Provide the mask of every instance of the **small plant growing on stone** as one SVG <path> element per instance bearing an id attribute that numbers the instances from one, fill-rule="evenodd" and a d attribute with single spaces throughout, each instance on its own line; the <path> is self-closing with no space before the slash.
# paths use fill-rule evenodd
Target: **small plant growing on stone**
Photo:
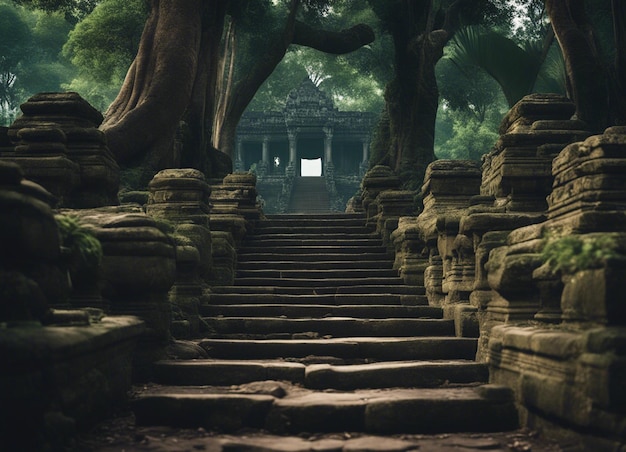
<path id="1" fill-rule="evenodd" d="M 87 229 L 82 226 L 77 218 L 65 215 L 54 216 L 60 232 L 62 246 L 68 250 L 68 257 L 67 266 L 74 283 L 83 278 L 87 278 L 91 280 L 97 276 L 98 269 L 102 261 L 103 253 L 101 244 L 97 238 Z"/>
<path id="2" fill-rule="evenodd" d="M 617 245 L 612 237 L 608 235 L 601 235 L 587 236 L 573 235 L 563 236 L 547 235 L 544 240 L 544 245 L 542 251 L 542 257 L 544 262 L 554 270 L 566 273 L 573 273 L 577 271 L 601 267 L 603 263 L 608 259 L 620 257 L 616 250 Z"/>

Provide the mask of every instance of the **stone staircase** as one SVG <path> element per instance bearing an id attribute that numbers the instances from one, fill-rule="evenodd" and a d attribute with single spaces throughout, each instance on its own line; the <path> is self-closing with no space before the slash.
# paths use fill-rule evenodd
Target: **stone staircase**
<path id="1" fill-rule="evenodd" d="M 324 177 L 298 177 L 294 179 L 291 197 L 289 202 L 288 209 L 288 213 L 326 213 L 330 212 L 330 200 Z"/>
<path id="2" fill-rule="evenodd" d="M 442 319 L 441 309 L 428 306 L 423 287 L 405 285 L 392 268 L 393 259 L 376 234 L 365 226 L 364 216 L 343 214 L 271 216 L 260 224 L 239 250 L 238 276 L 234 286 L 212 288 L 211 304 L 201 308 L 212 333 L 197 341 L 210 358 L 160 361 L 156 366 L 156 381 L 140 390 L 132 404 L 137 424 L 202 428 L 229 432 L 244 428 L 264 429 L 276 435 L 331 432 L 364 432 L 376 434 L 507 431 L 519 426 L 510 389 L 488 384 L 488 367 L 474 361 L 477 339 L 455 337 L 453 321 Z"/>

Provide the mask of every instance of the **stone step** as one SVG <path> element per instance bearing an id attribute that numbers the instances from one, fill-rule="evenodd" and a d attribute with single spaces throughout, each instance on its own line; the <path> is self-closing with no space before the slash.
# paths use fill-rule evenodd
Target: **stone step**
<path id="1" fill-rule="evenodd" d="M 357 245 L 353 246 L 347 245 L 318 245 L 316 246 L 301 246 L 297 247 L 281 246 L 268 247 L 260 246 L 253 246 L 243 247 L 238 250 L 238 255 L 266 253 L 270 250 L 274 253 L 281 255 L 288 255 L 317 254 L 326 256 L 326 260 L 329 260 L 329 256 L 341 255 L 346 254 L 357 255 L 380 254 L 387 254 L 387 259 L 391 259 L 391 255 L 384 247 L 376 245 Z"/>
<path id="2" fill-rule="evenodd" d="M 394 278 L 398 276 L 398 271 L 393 269 L 319 269 L 315 270 L 309 269 L 301 269 L 295 264 L 292 269 L 286 270 L 267 269 L 259 270 L 237 270 L 237 280 L 246 278 L 270 280 L 275 279 L 297 279 L 316 280 L 321 279 L 326 280 L 335 279 L 333 280 L 344 279 L 349 280 L 354 279 L 377 278 Z"/>
<path id="3" fill-rule="evenodd" d="M 364 213 L 346 213 L 332 212 L 334 213 L 318 214 L 269 214 L 265 216 L 266 220 L 257 223 L 261 225 L 272 223 L 276 224 L 289 223 L 310 223 L 314 224 L 331 222 L 344 223 L 352 223 L 356 225 L 365 224 L 366 218 Z"/>
<path id="4" fill-rule="evenodd" d="M 231 360 L 198 359 L 194 360 L 163 360 L 154 364 L 154 381 L 159 384 L 208 386 L 237 385 L 258 381 L 271 380 L 286 381 L 313 389 L 331 389 L 346 390 L 395 387 L 415 388 L 420 387 L 439 387 L 451 384 L 486 383 L 488 378 L 488 365 L 467 360 L 411 361 L 379 362 L 375 363 L 350 365 L 308 364 L 278 360 Z"/>
<path id="5" fill-rule="evenodd" d="M 387 270 L 392 268 L 392 262 L 381 260 L 366 261 L 360 260 L 358 261 L 312 261 L 314 262 L 299 261 L 297 265 L 299 269 L 321 270 L 326 269 L 376 269 Z M 275 270 L 294 269 L 294 261 L 244 261 L 237 264 L 238 270 L 252 270 L 271 269 Z"/>
<path id="6" fill-rule="evenodd" d="M 304 384 L 306 365 L 298 362 L 289 362 L 282 360 L 230 360 L 197 359 L 193 360 L 164 360 L 154 363 L 154 381 L 161 384 L 178 385 L 194 385 L 227 386 L 267 380 L 286 381 L 298 384 Z"/>
<path id="7" fill-rule="evenodd" d="M 292 239 L 323 238 L 332 240 L 341 239 L 357 239 L 380 240 L 380 236 L 376 233 L 371 231 L 369 233 L 359 234 L 353 234 L 344 232 L 319 234 L 304 234 L 300 232 L 289 234 L 266 234 L 256 229 L 254 234 L 246 237 L 244 244 L 250 243 L 252 241 L 259 241 L 269 239 L 281 240 Z"/>
<path id="8" fill-rule="evenodd" d="M 358 285 L 389 285 L 400 284 L 404 281 L 399 277 L 383 277 L 341 278 L 337 279 L 331 278 L 319 278 L 315 279 L 303 278 L 244 278 L 235 278 L 235 285 L 244 286 L 260 286 L 264 285 L 288 287 L 340 287 Z"/>
<path id="9" fill-rule="evenodd" d="M 238 253 L 238 263 L 247 262 L 271 262 L 275 261 L 304 262 L 341 261 L 355 262 L 358 261 L 378 261 L 391 262 L 391 256 L 387 250 L 367 253 L 368 252 L 352 253 L 334 253 L 330 255 L 327 253 L 297 253 L 271 252 L 264 249 L 259 252 L 252 252 L 249 250 L 245 253 Z"/>
<path id="10" fill-rule="evenodd" d="M 255 226 L 255 233 L 264 234 L 266 228 L 281 227 L 298 228 L 303 226 L 308 227 L 324 227 L 328 226 L 333 227 L 366 227 L 366 218 L 333 218 L 326 216 L 315 216 L 311 217 L 299 216 L 296 218 L 284 218 L 258 221 Z M 369 232 L 372 233 L 372 228 L 369 228 Z"/>
<path id="11" fill-rule="evenodd" d="M 206 337 L 222 338 L 235 337 L 245 338 L 259 336 L 277 337 L 278 334 L 295 337 L 299 334 L 307 334 L 313 337 L 345 337 L 368 336 L 384 337 L 437 336 L 449 336 L 454 335 L 454 321 L 441 319 L 416 319 L 400 318 L 378 319 L 363 319 L 347 317 L 334 317 L 309 319 L 303 318 L 247 317 L 208 317 L 204 319 L 212 333 Z"/>
<path id="12" fill-rule="evenodd" d="M 370 234 L 372 229 L 363 225 L 351 225 L 333 224 L 316 226 L 305 223 L 300 224 L 288 225 L 283 226 L 271 225 L 265 225 L 256 230 L 256 232 L 264 234 L 318 234 L 339 233 L 362 234 Z"/>
<path id="13" fill-rule="evenodd" d="M 198 341 L 199 345 L 205 349 L 211 358 L 250 359 L 299 358 L 310 356 L 330 356 L 342 359 L 367 359 L 379 361 L 449 359 L 474 359 L 478 340 L 470 338 L 444 337 L 349 337 L 347 338 L 315 339 L 277 339 L 257 340 L 235 339 L 203 339 Z"/>
<path id="14" fill-rule="evenodd" d="M 245 304 L 252 305 L 261 303 L 268 304 L 278 304 L 295 305 L 310 304 L 335 306 L 346 305 L 376 305 L 399 306 L 424 306 L 428 303 L 427 298 L 423 295 L 401 294 L 352 294 L 348 293 L 340 294 L 317 294 L 313 293 L 303 294 L 262 293 L 250 290 L 251 293 L 238 292 L 221 294 L 215 292 L 210 295 L 210 303 L 227 305 L 238 304 Z M 240 285 L 234 288 L 243 289 Z M 295 288 L 301 291 L 301 288 Z"/>
<path id="15" fill-rule="evenodd" d="M 281 239 L 269 238 L 256 238 L 250 239 L 243 243 L 241 249 L 251 248 L 269 247 L 273 248 L 278 247 L 327 247 L 331 246 L 338 247 L 354 247 L 369 246 L 382 247 L 382 240 L 370 238 L 359 238 L 355 237 L 351 238 L 330 238 L 317 234 L 299 236 Z"/>
<path id="16" fill-rule="evenodd" d="M 489 379 L 488 365 L 467 360 L 442 360 L 440 361 L 417 361 L 383 362 L 364 364 L 346 365 L 314 364 L 306 366 L 304 384 L 307 388 L 318 389 L 327 389 L 348 390 L 374 388 L 399 387 L 438 387 L 451 384 L 487 383 Z"/>
<path id="17" fill-rule="evenodd" d="M 376 305 L 342 305 L 338 306 L 318 304 L 261 304 L 257 303 L 251 304 L 212 304 L 200 306 L 200 316 L 214 317 L 219 316 L 247 316 L 251 317 L 284 316 L 291 318 L 319 318 L 329 316 L 348 316 L 358 318 L 382 319 L 387 318 L 442 318 L 443 313 L 441 308 L 429 306 L 409 306 L 387 305 L 380 304 Z"/>
<path id="18" fill-rule="evenodd" d="M 312 287 L 268 286 L 264 285 L 254 286 L 212 286 L 211 290 L 213 294 L 269 294 L 292 295 L 332 295 L 336 294 L 343 295 L 376 295 L 380 294 L 389 295 L 404 295 L 425 296 L 425 288 L 422 286 L 413 286 L 392 284 L 390 285 L 378 284 L 374 285 L 362 284 L 347 286 L 324 286 Z"/>
<path id="19" fill-rule="evenodd" d="M 473 432 L 507 431 L 517 428 L 518 422 L 512 391 L 504 386 L 486 385 L 475 387 L 464 387 L 405 389 L 401 388 L 384 390 L 376 389 L 358 390 L 348 393 L 319 392 L 293 387 L 280 391 L 281 386 L 276 385 L 275 395 L 247 393 L 255 390 L 255 386 L 242 386 L 237 392 L 237 387 L 166 387 L 154 386 L 141 391 L 131 404 L 137 425 L 162 425 L 232 432 L 244 428 L 261 428 L 273 433 L 330 432 L 412 433 Z"/>

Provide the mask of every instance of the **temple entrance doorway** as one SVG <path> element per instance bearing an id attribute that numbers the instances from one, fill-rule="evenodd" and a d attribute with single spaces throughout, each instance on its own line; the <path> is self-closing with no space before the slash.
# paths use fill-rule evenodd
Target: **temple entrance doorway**
<path id="1" fill-rule="evenodd" d="M 308 159 L 302 158 L 300 162 L 301 170 L 301 177 L 320 177 L 322 174 L 322 158 L 312 159 Z"/>

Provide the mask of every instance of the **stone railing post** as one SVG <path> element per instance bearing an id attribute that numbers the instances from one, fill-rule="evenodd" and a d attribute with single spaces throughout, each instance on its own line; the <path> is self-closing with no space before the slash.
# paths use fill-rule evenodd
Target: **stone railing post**
<path id="1" fill-rule="evenodd" d="M 400 188 L 400 179 L 388 166 L 378 165 L 368 171 L 364 177 L 361 184 L 362 198 L 362 204 L 366 214 L 366 223 L 370 226 L 376 226 L 377 222 L 378 210 L 377 196 L 383 191 L 388 190 L 396 190 Z"/>
<path id="2" fill-rule="evenodd" d="M 431 163 L 427 168 L 421 194 L 423 199 L 424 210 L 417 218 L 416 222 L 429 257 L 429 264 L 425 272 L 425 285 L 430 304 L 444 307 L 444 314 L 450 318 L 454 318 L 454 306 L 460 302 L 467 303 L 464 293 L 461 301 L 458 284 L 461 280 L 463 269 L 458 259 L 453 253 L 453 247 L 458 231 L 459 217 L 469 205 L 472 197 L 478 193 L 480 181 L 480 171 L 476 162 L 466 161 L 441 160 Z M 451 286 L 454 282 L 458 286 Z M 451 290 L 451 295 L 446 297 Z"/>
<path id="3" fill-rule="evenodd" d="M 412 191 L 404 190 L 386 190 L 379 193 L 377 199 L 378 209 L 376 225 L 376 230 L 381 236 L 383 241 L 383 245 L 393 250 L 393 242 L 391 239 L 391 235 L 394 230 L 398 228 L 399 217 L 415 215 L 416 213 L 415 201 L 416 193 Z"/>
<path id="4" fill-rule="evenodd" d="M 172 238 L 159 229 L 155 220 L 145 214 L 139 206 L 124 205 L 87 209 L 68 210 L 62 212 L 78 217 L 83 225 L 92 232 L 102 245 L 104 255 L 102 263 L 103 295 L 110 303 L 110 315 L 135 315 L 145 322 L 146 330 L 139 340 L 134 365 L 135 378 L 140 381 L 151 377 L 152 363 L 166 357 L 166 348 L 170 341 L 171 307 L 168 294 L 176 278 L 176 250 Z"/>
<path id="5" fill-rule="evenodd" d="M 176 280 L 170 292 L 170 301 L 180 309 L 179 318 L 173 319 L 172 328 L 175 338 L 196 337 L 199 333 L 199 305 L 208 302 L 209 288 L 207 284 L 212 266 L 212 255 L 211 232 L 209 226 L 209 202 L 210 188 L 206 181 L 203 173 L 194 169 L 166 169 L 156 174 L 149 185 L 150 192 L 146 209 L 147 214 L 154 218 L 171 223 L 176 242 L 176 263 L 177 271 Z"/>

